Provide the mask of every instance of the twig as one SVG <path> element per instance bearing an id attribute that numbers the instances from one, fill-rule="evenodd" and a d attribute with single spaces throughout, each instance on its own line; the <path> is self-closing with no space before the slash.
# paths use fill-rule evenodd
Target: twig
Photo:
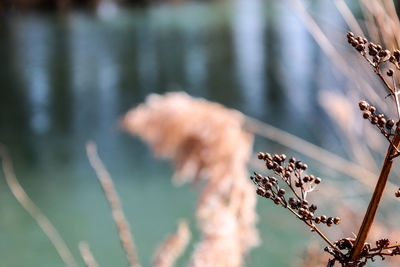
<path id="1" fill-rule="evenodd" d="M 92 253 L 88 244 L 87 242 L 81 241 L 79 244 L 79 248 L 82 258 L 84 261 L 87 267 L 99 267 L 99 266 L 94 257 Z"/>
<path id="2" fill-rule="evenodd" d="M 66 266 L 71 267 L 76 267 L 77 264 L 71 252 L 62 238 L 56 229 L 47 217 L 43 213 L 34 203 L 26 193 L 19 182 L 14 172 L 12 162 L 7 150 L 6 147 L 0 144 L 0 158 L 1 156 L 3 170 L 7 184 L 14 196 L 24 209 L 30 214 L 40 227 L 49 239 L 57 251 Z"/>
<path id="3" fill-rule="evenodd" d="M 191 237 L 191 233 L 189 229 L 188 224 L 186 220 L 181 220 L 179 224 L 177 231 L 172 235 L 167 238 L 158 248 L 155 253 L 153 257 L 153 267 L 169 267 L 174 266 L 175 262 L 184 251 L 187 246 L 189 242 Z"/>
<path id="4" fill-rule="evenodd" d="M 129 225 L 127 221 L 123 212 L 122 207 L 118 195 L 116 191 L 111 177 L 98 155 L 96 145 L 92 142 L 87 142 L 86 149 L 87 155 L 91 165 L 95 171 L 103 189 L 109 203 L 110 207 L 112 211 L 113 218 L 118 230 L 120 240 L 126 256 L 128 262 L 131 267 L 141 267 L 137 256 L 133 238 L 131 234 Z"/>
<path id="5" fill-rule="evenodd" d="M 352 252 L 351 259 L 353 261 L 357 260 L 360 254 L 365 242 L 374 219 L 384 190 L 386 185 L 393 162 L 392 157 L 395 153 L 395 149 L 393 147 L 390 143 L 378 180 L 374 192 L 371 199 L 366 213 L 358 233 L 356 241 Z M 400 144 L 400 129 L 398 125 L 393 138 L 393 144 L 395 148 L 398 148 Z"/>

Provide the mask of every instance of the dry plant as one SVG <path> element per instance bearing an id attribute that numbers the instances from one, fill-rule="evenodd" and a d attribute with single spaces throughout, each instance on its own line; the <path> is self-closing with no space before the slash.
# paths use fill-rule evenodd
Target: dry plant
<path id="1" fill-rule="evenodd" d="M 247 178 L 246 164 L 251 153 L 253 136 L 242 129 L 245 117 L 240 113 L 209 102 L 201 99 L 194 99 L 183 93 L 170 93 L 163 96 L 153 94 L 148 97 L 145 103 L 127 113 L 123 120 L 123 127 L 132 133 L 139 136 L 151 146 L 156 155 L 168 158 L 173 160 L 175 167 L 174 182 L 179 183 L 187 181 L 195 182 L 205 180 L 205 185 L 201 193 L 196 212 L 202 236 L 201 240 L 196 246 L 190 260 L 189 266 L 227 266 L 231 267 L 242 266 L 244 258 L 250 248 L 256 245 L 258 241 L 258 235 L 255 227 L 256 219 L 255 206 L 256 202 L 251 183 Z"/>
<path id="2" fill-rule="evenodd" d="M 266 167 L 279 177 L 279 179 L 272 176 L 264 176 L 258 173 L 250 177 L 257 187 L 257 194 L 265 198 L 270 199 L 277 205 L 286 208 L 309 227 L 311 231 L 316 233 L 329 245 L 324 249 L 334 257 L 329 261 L 327 266 L 333 266 L 337 261 L 343 266 L 365 266 L 369 260 L 373 261 L 377 258 L 384 259 L 388 256 L 400 255 L 400 246 L 397 242 L 393 243 L 387 238 L 378 239 L 373 246 L 366 242 L 382 197 L 394 161 L 400 154 L 399 148 L 400 144 L 400 105 L 398 97 L 400 92 L 397 88 L 393 67 L 400 71 L 400 50 L 389 51 L 361 36 L 356 36 L 350 31 L 347 36 L 348 41 L 369 64 L 387 89 L 388 97 L 393 98 L 395 114 L 397 113 L 397 120 L 386 118 L 384 114 L 379 114 L 376 108 L 363 100 L 359 102 L 359 107 L 363 114 L 363 118 L 367 120 L 378 129 L 389 143 L 381 171 L 362 223 L 355 238 L 351 237 L 343 238 L 335 242 L 330 241 L 316 225 L 322 223 L 331 226 L 340 222 L 339 217 L 316 216 L 317 205 L 307 202 L 307 195 L 312 192 L 321 181 L 321 179 L 305 172 L 309 166 L 293 158 L 286 160 L 286 155 L 272 155 L 260 152 L 257 157 L 265 162 Z M 393 193 L 396 197 L 400 197 L 400 189 Z M 289 188 L 289 193 L 284 189 L 282 184 Z"/>
<path id="3" fill-rule="evenodd" d="M 169 267 L 173 266 L 177 259 L 183 252 L 187 246 L 189 241 L 190 241 L 191 233 L 189 229 L 188 224 L 184 219 L 179 224 L 176 233 L 168 237 L 159 247 L 156 251 L 153 257 L 153 266 L 162 267 Z"/>

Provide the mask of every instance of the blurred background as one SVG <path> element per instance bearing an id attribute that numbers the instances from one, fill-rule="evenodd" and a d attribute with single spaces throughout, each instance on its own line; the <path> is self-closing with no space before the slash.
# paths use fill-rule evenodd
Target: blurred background
<path id="1" fill-rule="evenodd" d="M 372 71 L 347 43 L 345 35 L 351 26 L 342 1 L 254 0 L 196 1 L 173 0 L 169 1 L 140 0 L 136 1 L 64 0 L 6 1 L 0 1 L 0 141 L 7 146 L 14 161 L 16 173 L 23 187 L 32 199 L 55 225 L 75 256 L 79 259 L 78 242 L 86 239 L 101 266 L 125 266 L 125 261 L 106 200 L 85 154 L 85 143 L 91 139 L 97 143 L 100 154 L 113 177 L 136 242 L 139 256 L 144 266 L 149 266 L 153 252 L 165 235 L 174 231 L 178 218 L 189 218 L 194 236 L 188 248 L 192 248 L 198 239 L 194 213 L 198 192 L 196 186 L 175 187 L 171 184 L 172 166 L 168 162 L 154 158 L 149 148 L 138 139 L 121 130 L 119 120 L 130 109 L 143 102 L 148 94 L 180 91 L 234 108 L 249 116 L 284 130 L 377 173 L 387 146 L 377 131 L 362 121 L 361 114 L 355 113 L 359 98 L 374 99 L 374 91 L 379 96 L 377 105 L 390 114 L 390 101 L 384 98 L 386 93 Z M 14 198 L 1 175 L 0 188 L 0 266 L 64 266 L 51 244 L 36 223 Z M 258 223 L 262 244 L 251 251 L 246 260 L 246 266 L 294 266 L 303 258 L 311 242 L 319 239 L 284 210 L 277 208 L 267 201 L 260 201 L 257 208 L 260 218 Z M 352 203 L 354 210 L 365 210 L 371 189 L 361 182 L 264 136 L 257 135 L 253 150 L 293 155 L 302 159 L 311 167 L 311 172 L 326 179 L 327 188 L 336 188 L 339 195 L 324 200 L 325 212 L 336 212 L 342 205 Z M 373 21 L 366 15 L 375 13 L 364 2 L 348 1 L 345 5 L 364 30 L 373 29 L 365 21 Z M 390 198 L 378 216 L 390 226 L 399 218 L 391 213 L 399 206 Z M 188 249 L 176 266 L 185 266 L 192 249 Z M 358 225 L 363 217 L 358 217 L 350 223 Z M 370 1 L 377 4 L 391 1 Z M 394 175 L 391 179 L 395 184 L 398 180 Z M 357 232 L 356 227 L 345 233 Z"/>

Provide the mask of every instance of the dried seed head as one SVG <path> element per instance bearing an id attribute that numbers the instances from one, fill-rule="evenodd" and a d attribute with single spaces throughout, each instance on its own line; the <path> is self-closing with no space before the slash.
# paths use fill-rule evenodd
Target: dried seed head
<path id="1" fill-rule="evenodd" d="M 393 53 L 394 58 L 395 57 L 397 61 L 400 59 L 400 51 L 398 50 L 394 50 Z"/>
<path id="2" fill-rule="evenodd" d="M 285 195 L 286 191 L 285 193 L 285 189 L 281 188 L 280 190 L 279 188 L 278 195 L 278 196 L 282 196 Z"/>
<path id="3" fill-rule="evenodd" d="M 386 125 L 385 125 L 387 129 L 390 129 L 388 130 L 392 129 L 393 125 L 394 127 L 394 120 L 393 119 L 389 119 L 386 123 Z"/>
<path id="4" fill-rule="evenodd" d="M 379 118 L 378 121 L 378 125 L 382 127 L 386 124 L 386 120 L 383 118 Z"/>
<path id="5" fill-rule="evenodd" d="M 367 119 L 371 117 L 371 112 L 367 110 L 368 111 L 364 111 L 363 116 L 364 119 Z"/>
<path id="6" fill-rule="evenodd" d="M 400 196 L 400 188 L 399 190 L 395 192 L 395 197 L 399 198 Z"/>
<path id="7" fill-rule="evenodd" d="M 266 192 L 267 191 L 262 188 L 260 186 L 259 189 L 258 187 L 256 191 L 258 195 L 263 196 L 264 196 Z"/>
<path id="8" fill-rule="evenodd" d="M 359 102 L 359 106 L 360 110 L 364 111 L 364 110 L 368 109 L 369 105 L 366 101 L 363 100 Z"/>
<path id="9" fill-rule="evenodd" d="M 352 32 L 348 32 L 346 36 L 348 37 L 346 38 L 354 37 L 354 33 Z"/>
<path id="10" fill-rule="evenodd" d="M 371 120 L 371 123 L 375 125 L 376 124 L 378 123 L 378 118 L 377 117 L 373 117 Z"/>
<path id="11" fill-rule="evenodd" d="M 267 189 L 271 189 L 273 185 L 271 184 L 273 183 L 269 182 L 265 184 L 265 188 Z"/>
<path id="12" fill-rule="evenodd" d="M 309 182 L 310 178 L 309 180 L 309 176 L 305 176 L 303 179 L 303 180 L 305 183 Z"/>
<path id="13" fill-rule="evenodd" d="M 281 199 L 278 197 L 277 196 L 274 200 L 274 202 L 277 206 L 278 205 L 281 203 Z"/>
<path id="14" fill-rule="evenodd" d="M 281 161 L 281 159 L 279 155 L 275 154 L 273 156 L 273 161 L 280 163 Z"/>
<path id="15" fill-rule="evenodd" d="M 271 198 L 272 196 L 272 192 L 270 191 L 266 191 L 265 195 L 263 195 L 267 198 Z"/>
<path id="16" fill-rule="evenodd" d="M 308 166 L 307 164 L 302 164 L 301 170 L 302 169 L 303 170 L 307 170 Z"/>
<path id="17" fill-rule="evenodd" d="M 314 220 L 315 223 L 318 224 L 321 222 L 321 217 L 316 217 Z"/>
<path id="18" fill-rule="evenodd" d="M 326 215 L 322 215 L 321 218 L 321 222 L 324 223 L 328 220 L 327 219 Z"/>
<path id="19" fill-rule="evenodd" d="M 261 159 L 259 160 L 264 159 L 265 155 L 264 153 L 260 152 L 258 154 L 258 159 Z"/>
<path id="20" fill-rule="evenodd" d="M 310 211 L 315 212 L 317 210 L 317 206 L 314 204 L 313 203 L 310 207 Z"/>
<path id="21" fill-rule="evenodd" d="M 392 75 L 393 77 L 393 72 L 394 74 L 393 69 L 389 69 L 387 72 L 387 75 L 391 77 Z"/>
<path id="22" fill-rule="evenodd" d="M 282 162 L 286 160 L 286 158 L 287 158 L 285 154 L 281 154 L 280 157 L 280 158 Z"/>
<path id="23" fill-rule="evenodd" d="M 260 174 L 256 174 L 256 178 L 259 180 L 260 180 L 264 177 Z"/>
<path id="24" fill-rule="evenodd" d="M 371 114 L 375 114 L 376 110 L 377 109 L 373 106 L 371 106 L 370 105 L 369 110 L 371 113 Z"/>
<path id="25" fill-rule="evenodd" d="M 290 205 L 292 205 L 297 201 L 292 197 L 290 197 L 288 201 Z"/>
<path id="26" fill-rule="evenodd" d="M 293 157 L 292 156 L 289 160 L 289 163 L 295 163 L 296 161 L 297 160 Z"/>
<path id="27" fill-rule="evenodd" d="M 286 171 L 284 174 L 285 177 L 288 178 L 289 178 L 291 174 L 290 171 Z"/>
<path id="28" fill-rule="evenodd" d="M 395 55 L 394 57 L 393 55 L 389 57 L 389 61 L 392 63 L 394 63 L 396 60 Z M 387 74 L 390 76 L 392 75 Z"/>
<path id="29" fill-rule="evenodd" d="M 296 161 L 295 166 L 297 169 L 301 169 L 303 165 L 301 161 Z"/>
<path id="30" fill-rule="evenodd" d="M 267 159 L 266 165 L 268 169 L 270 169 L 274 168 L 274 165 L 272 161 L 268 160 Z"/>
<path id="31" fill-rule="evenodd" d="M 334 224 L 336 225 L 340 224 L 340 218 L 339 217 L 335 217 L 333 220 Z"/>
<path id="32" fill-rule="evenodd" d="M 265 153 L 265 155 L 264 159 L 268 160 L 272 160 L 272 158 L 270 154 L 269 153 Z"/>
<path id="33" fill-rule="evenodd" d="M 358 40 L 359 44 L 356 46 L 356 50 L 360 52 L 363 51 L 364 51 L 365 47 L 364 44 L 360 43 L 360 40 L 359 42 Z"/>
<path id="34" fill-rule="evenodd" d="M 322 180 L 321 178 L 317 177 L 316 179 L 315 177 L 314 183 L 316 184 L 320 184 Z"/>

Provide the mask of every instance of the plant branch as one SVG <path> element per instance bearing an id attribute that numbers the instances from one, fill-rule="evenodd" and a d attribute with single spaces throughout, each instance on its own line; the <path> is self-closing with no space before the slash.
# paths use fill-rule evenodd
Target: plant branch
<path id="1" fill-rule="evenodd" d="M 130 267 L 141 267 L 137 256 L 133 238 L 131 234 L 129 225 L 127 221 L 123 212 L 121 204 L 117 193 L 110 175 L 99 157 L 97 153 L 97 149 L 96 145 L 92 142 L 87 142 L 86 149 L 87 155 L 91 165 L 95 171 L 103 189 L 108 201 L 112 211 L 112 215 L 117 227 L 119 237 L 127 259 L 129 263 Z"/>
<path id="2" fill-rule="evenodd" d="M 2 166 L 6 181 L 12 193 L 17 200 L 21 205 L 32 217 L 34 219 L 53 245 L 66 266 L 69 267 L 74 267 L 78 266 L 71 252 L 67 246 L 65 242 L 54 226 L 50 221 L 35 204 L 30 198 L 24 190 L 18 180 L 16 176 L 14 171 L 12 162 L 7 150 L 4 146 L 0 144 L 0 157 L 2 162 Z"/>
<path id="3" fill-rule="evenodd" d="M 388 149 L 386 155 L 375 189 L 371 199 L 366 213 L 358 233 L 357 237 L 351 256 L 351 261 L 357 260 L 361 252 L 376 214 L 384 190 L 390 173 L 393 162 L 392 158 L 400 144 L 400 129 L 398 125 L 395 132 L 393 139 L 393 144 L 394 145 L 390 144 Z"/>
<path id="4" fill-rule="evenodd" d="M 82 258 L 84 261 L 87 267 L 99 267 L 99 266 L 94 257 L 92 253 L 88 244 L 87 242 L 81 241 L 79 244 L 79 248 Z"/>

